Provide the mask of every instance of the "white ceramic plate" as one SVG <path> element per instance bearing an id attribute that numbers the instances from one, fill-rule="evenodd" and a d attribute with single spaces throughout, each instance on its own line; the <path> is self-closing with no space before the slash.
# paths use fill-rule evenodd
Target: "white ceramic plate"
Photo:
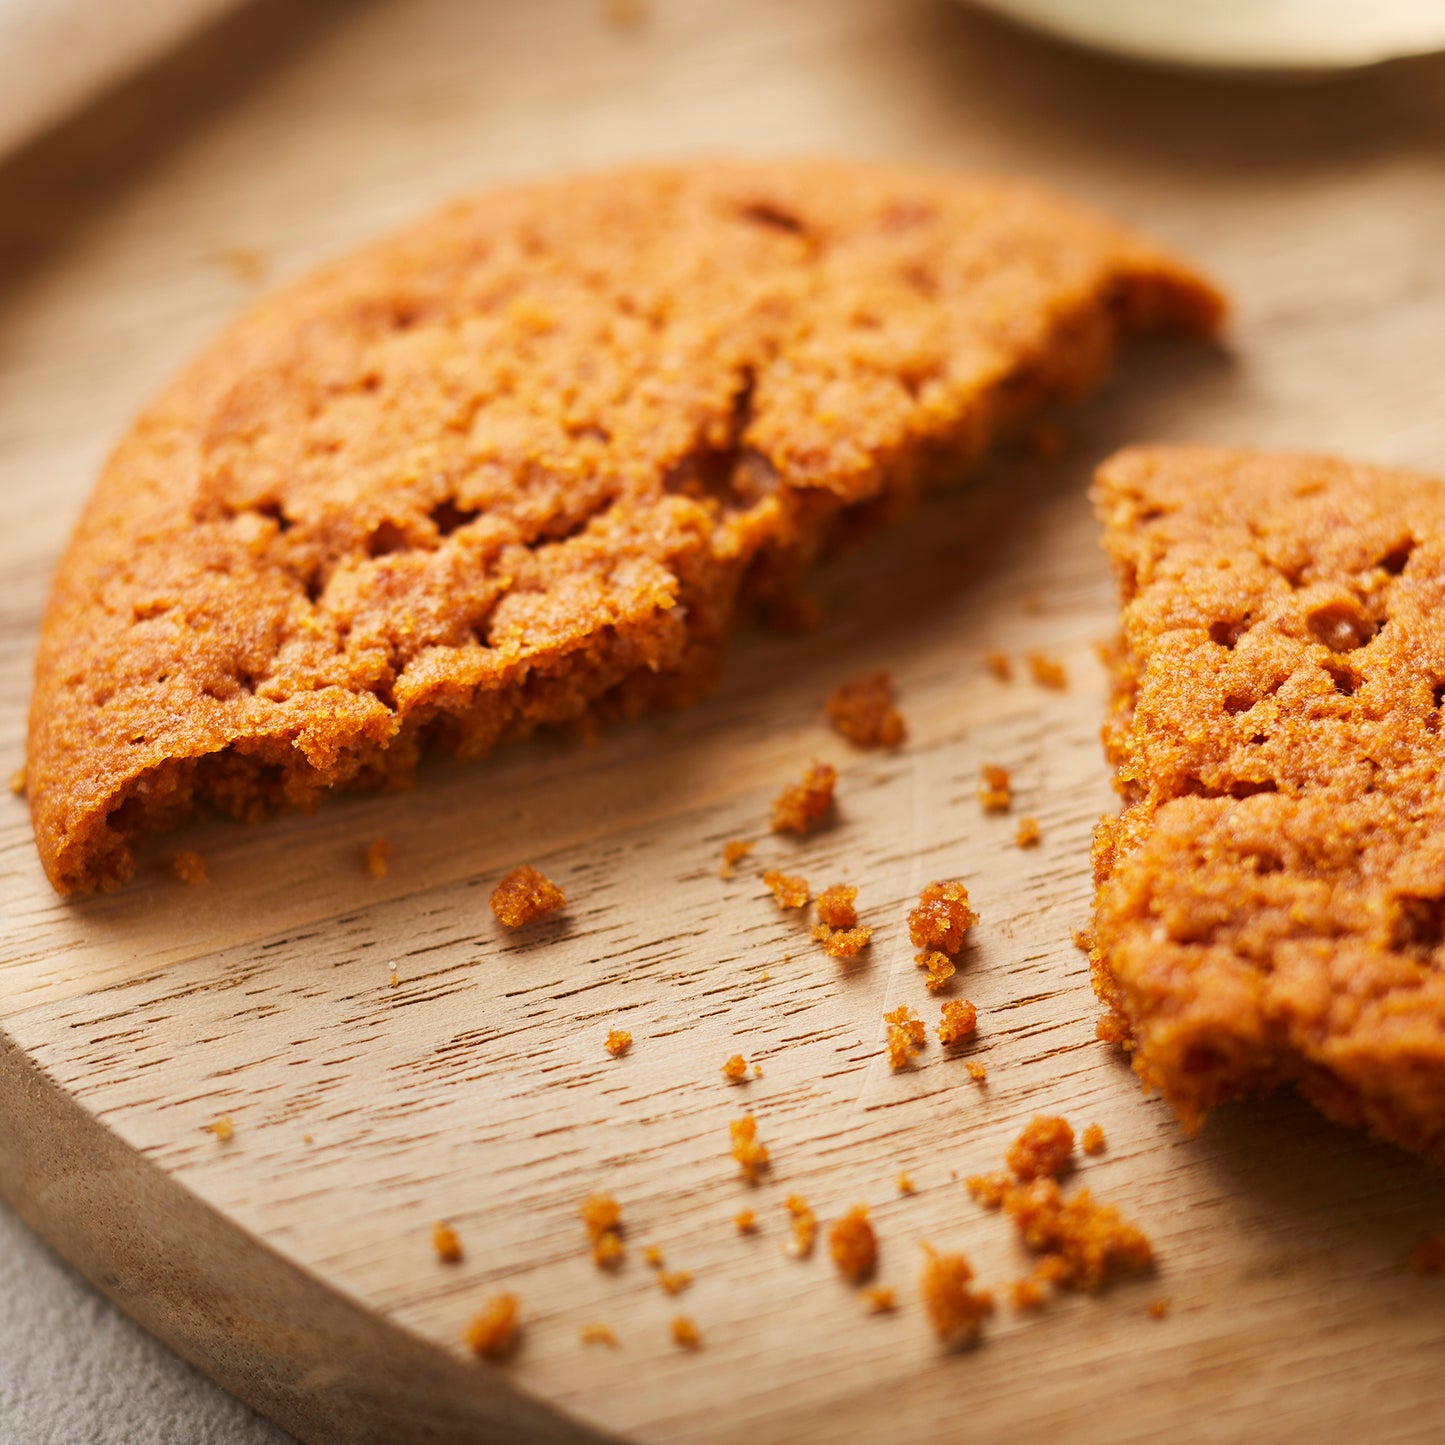
<path id="1" fill-rule="evenodd" d="M 1445 49 L 1445 0 L 969 0 L 979 6 L 1032 27 L 1087 46 L 1153 62 L 1202 68 L 1267 72 L 1318 72 L 1357 68 L 1401 57 Z"/>

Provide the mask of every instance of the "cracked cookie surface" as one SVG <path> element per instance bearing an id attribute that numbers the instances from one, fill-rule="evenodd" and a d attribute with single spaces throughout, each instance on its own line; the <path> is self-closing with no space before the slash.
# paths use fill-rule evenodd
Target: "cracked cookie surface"
<path id="1" fill-rule="evenodd" d="M 1292 1083 L 1331 1117 L 1445 1160 L 1445 683 L 1445 484 L 1417 474 L 1311 456 L 1265 455 L 1208 448 L 1157 448 L 1123 452 L 1100 468 L 1094 496 L 1123 601 L 1122 638 L 1114 657 L 1115 702 L 1104 736 L 1125 803 L 1096 833 L 1095 985 L 1112 1012 L 1100 1031 L 1131 1048 L 1135 1068 L 1193 1127 L 1215 1103 Z"/>
<path id="2" fill-rule="evenodd" d="M 41 861 L 61 892 L 115 885 L 131 875 L 135 839 L 208 808 L 243 817 L 314 801 L 326 788 L 404 783 L 427 743 L 470 757 L 531 730 L 692 700 L 713 682 L 738 601 L 785 599 L 810 562 L 841 539 L 903 511 L 926 485 L 963 469 L 996 433 L 1053 397 L 1075 395 L 1099 380 L 1122 333 L 1165 326 L 1209 333 L 1220 318 L 1218 294 L 1152 245 L 1028 187 L 837 162 L 766 162 L 635 170 L 516 188 L 461 202 L 264 300 L 221 335 L 139 418 L 109 461 L 60 568 L 42 633 L 28 747 L 30 797 Z"/>

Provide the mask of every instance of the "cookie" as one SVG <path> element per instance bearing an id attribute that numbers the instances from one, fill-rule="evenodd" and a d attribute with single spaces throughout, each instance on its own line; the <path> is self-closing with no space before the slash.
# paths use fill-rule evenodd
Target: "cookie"
<path id="1" fill-rule="evenodd" d="M 1112 1012 L 1102 1031 L 1131 1048 L 1135 1069 L 1194 1127 L 1215 1103 L 1282 1085 L 1294 1085 L 1330 1117 L 1445 1162 L 1445 631 L 1445 485 L 1425 476 L 1316 457 L 1166 447 L 1122 453 L 1101 468 L 1094 496 L 1123 600 L 1122 639 L 1114 660 L 1115 701 L 1105 735 L 1124 799 L 1123 813 L 1102 823 L 1096 837 L 1095 984 Z"/>
<path id="2" fill-rule="evenodd" d="M 61 892 L 116 885 L 132 873 L 134 840 L 210 808 L 247 819 L 282 805 L 310 806 L 327 788 L 404 783 L 427 745 L 473 758 L 543 725 L 572 724 L 695 699 L 716 679 L 728 626 L 741 600 L 784 601 L 810 563 L 838 541 L 905 510 L 927 484 L 965 468 L 995 434 L 1054 397 L 1077 395 L 1102 377 L 1120 334 L 1164 327 L 1209 333 L 1222 308 L 1208 284 L 1137 237 L 1027 187 L 846 163 L 766 162 L 637 170 L 521 187 L 462 202 L 263 301 L 221 335 L 140 417 L 110 458 L 61 566 L 42 631 L 28 747 L 32 815 L 44 869 Z"/>

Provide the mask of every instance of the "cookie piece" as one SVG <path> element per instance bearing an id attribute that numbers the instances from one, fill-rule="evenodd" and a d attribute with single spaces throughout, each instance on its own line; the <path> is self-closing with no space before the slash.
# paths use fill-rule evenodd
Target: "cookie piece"
<path id="1" fill-rule="evenodd" d="M 61 892 L 115 885 L 131 875 L 133 840 L 210 808 L 249 819 L 280 805 L 310 806 L 327 788 L 405 783 L 426 743 L 472 758 L 546 724 L 571 724 L 694 699 L 717 678 L 723 640 L 740 599 L 784 600 L 815 557 L 843 538 L 904 511 L 926 485 L 964 469 L 994 435 L 1051 398 L 1080 393 L 1101 378 L 1120 334 L 1164 327 L 1211 332 L 1222 304 L 1206 283 L 1135 236 L 1029 188 L 849 163 L 763 162 L 634 170 L 511 189 L 462 202 L 263 301 L 220 336 L 139 418 L 109 461 L 60 568 L 41 636 L 29 739 L 30 796 L 41 860 Z"/>
<path id="2" fill-rule="evenodd" d="M 1445 1162 L 1445 742 L 1440 711 L 1445 694 L 1445 485 L 1424 476 L 1309 456 L 1274 456 L 1201 448 L 1125 451 L 1100 469 L 1094 496 L 1123 600 L 1122 637 L 1114 662 L 1115 701 L 1104 735 L 1125 805 L 1096 832 L 1095 986 L 1112 1013 L 1101 1030 L 1131 1048 L 1135 1069 L 1194 1128 L 1213 1104 L 1283 1084 L 1295 1085 L 1329 1116 Z"/>

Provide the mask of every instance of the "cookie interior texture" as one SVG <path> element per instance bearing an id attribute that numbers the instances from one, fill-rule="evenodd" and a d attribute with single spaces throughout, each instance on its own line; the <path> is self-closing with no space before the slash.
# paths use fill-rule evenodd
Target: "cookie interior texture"
<path id="1" fill-rule="evenodd" d="M 1445 751 L 1441 712 L 1445 689 L 1445 485 L 1424 476 L 1310 456 L 1272 456 L 1199 447 L 1125 451 L 1100 469 L 1094 496 L 1122 596 L 1122 636 L 1114 661 L 1115 699 L 1105 738 L 1125 804 L 1096 834 L 1095 986 L 1113 1012 L 1103 1031 L 1132 1049 L 1135 1068 L 1193 1127 L 1215 1103 L 1285 1083 L 1296 1085 L 1330 1117 L 1445 1160 Z"/>
<path id="2" fill-rule="evenodd" d="M 691 164 L 527 186 L 462 202 L 263 301 L 220 336 L 140 417 L 109 460 L 61 566 L 43 628 L 29 735 L 28 778 L 37 842 L 49 878 L 62 892 L 116 885 L 133 872 L 133 841 L 208 808 L 247 818 L 281 805 L 310 805 L 326 788 L 404 783 L 426 744 L 471 757 L 537 728 L 690 701 L 715 681 L 725 634 L 741 598 L 784 598 L 810 563 L 842 538 L 903 511 L 926 485 L 960 471 L 997 432 L 1050 398 L 1076 395 L 1100 379 L 1121 334 L 1163 327 L 1210 333 L 1222 311 L 1216 291 L 1143 240 L 1031 188 L 844 163 Z"/>

